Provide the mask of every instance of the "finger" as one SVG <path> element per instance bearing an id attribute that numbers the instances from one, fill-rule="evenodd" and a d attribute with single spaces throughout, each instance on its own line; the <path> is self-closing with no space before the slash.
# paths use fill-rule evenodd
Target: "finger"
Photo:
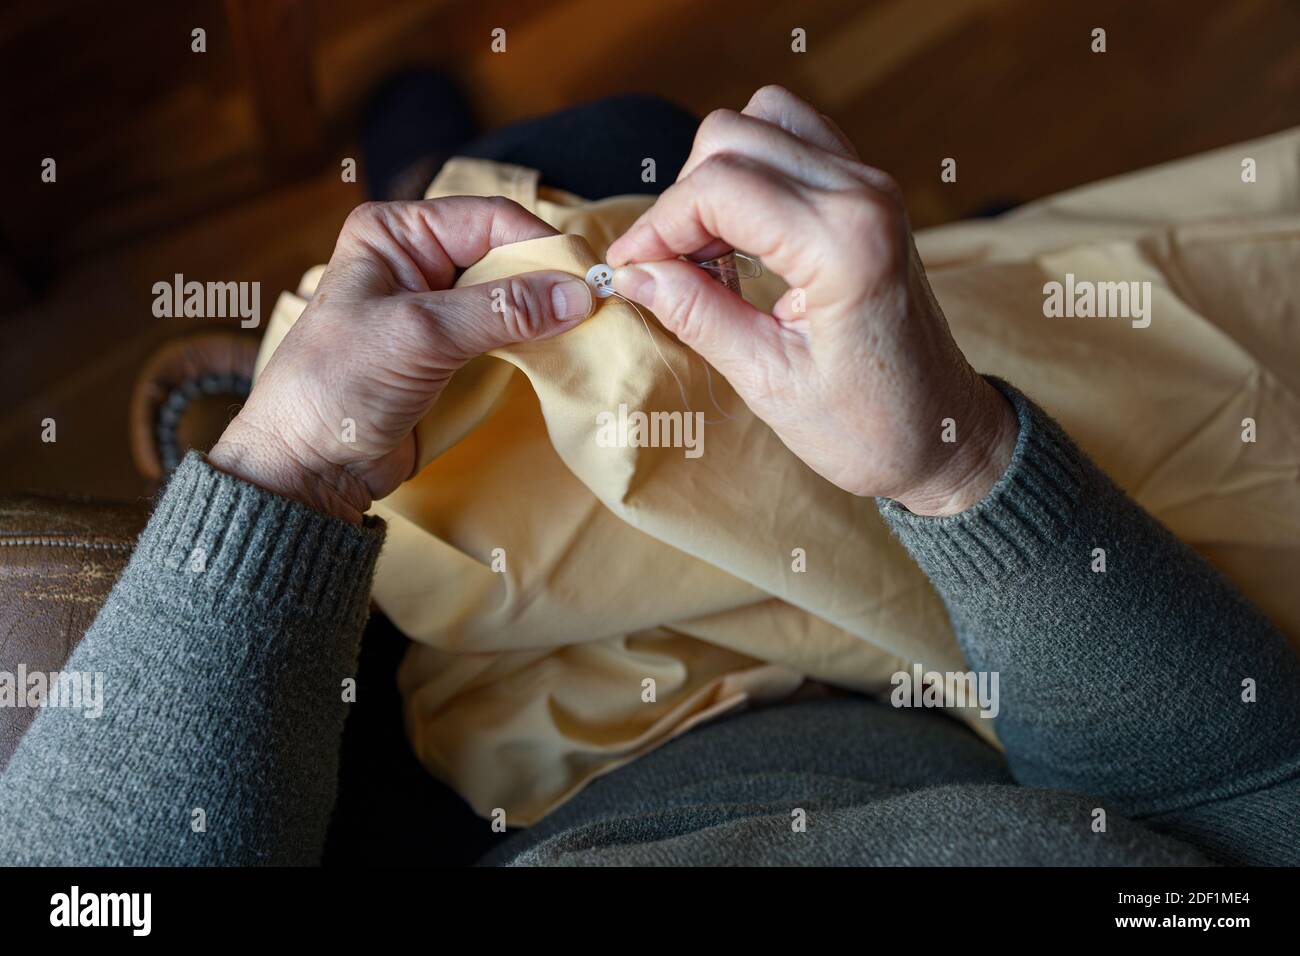
<path id="1" fill-rule="evenodd" d="M 782 332 L 776 320 L 752 306 L 697 267 L 676 258 L 616 269 L 613 280 L 615 290 L 652 311 L 664 327 L 685 344 L 700 354 L 734 384 L 754 375 L 753 368 L 784 361 L 781 339 Z"/>
<path id="2" fill-rule="evenodd" d="M 681 181 L 710 156 L 722 152 L 738 152 L 769 163 L 804 183 L 830 189 L 841 188 L 856 174 L 862 173 L 851 145 L 835 125 L 781 87 L 769 85 L 756 92 L 742 114 L 727 109 L 714 111 L 700 124 L 689 156 L 677 178 Z M 722 240 L 715 239 L 686 255 L 700 262 L 724 254 L 732 248 Z"/>
<path id="3" fill-rule="evenodd" d="M 557 234 L 556 230 L 512 201 L 499 197 L 451 197 L 443 199 L 406 202 L 365 203 L 352 211 L 341 232 L 334 256 L 343 268 L 355 261 L 381 281 L 386 280 L 393 289 L 417 293 L 450 288 L 458 270 L 472 265 L 492 249 L 502 245 Z"/>
<path id="4" fill-rule="evenodd" d="M 587 282 L 568 273 L 559 271 L 540 271 L 521 274 L 462 288 L 414 295 L 412 299 L 441 337 L 440 350 L 452 359 L 465 361 L 496 348 L 522 342 L 546 339 L 576 326 L 591 314 L 594 302 Z"/>
<path id="5" fill-rule="evenodd" d="M 767 85 L 756 91 L 742 112 L 747 115 L 768 121 L 796 136 L 827 151 L 851 160 L 858 160 L 858 153 L 850 140 L 832 120 L 780 85 Z"/>
<path id="6" fill-rule="evenodd" d="M 854 145 L 833 120 L 784 88 L 777 85 L 770 85 L 762 88 L 755 93 L 742 113 L 775 124 L 793 135 L 843 159 L 850 161 L 849 167 L 856 176 L 874 188 L 900 200 L 901 192 L 890 176 L 883 171 L 862 163 Z"/>
<path id="7" fill-rule="evenodd" d="M 716 239 L 759 256 L 791 285 L 803 285 L 816 275 L 817 253 L 807 238 L 820 232 L 815 210 L 804 188 L 765 164 L 738 154 L 718 153 L 701 164 L 689 177 L 671 186 L 629 230 L 609 247 L 606 260 L 613 266 L 662 260 L 693 253 Z"/>
<path id="8" fill-rule="evenodd" d="M 682 180 L 712 155 L 728 152 L 750 156 L 811 187 L 829 190 L 845 188 L 860 179 L 861 164 L 837 152 L 829 151 L 814 143 L 808 141 L 765 119 L 728 110 L 718 110 L 709 114 L 700 125 L 691 152 L 678 178 Z"/>

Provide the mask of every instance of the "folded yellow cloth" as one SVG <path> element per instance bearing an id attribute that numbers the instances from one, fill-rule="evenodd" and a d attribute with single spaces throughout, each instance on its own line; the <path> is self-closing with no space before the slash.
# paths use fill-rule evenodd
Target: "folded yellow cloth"
<path id="1" fill-rule="evenodd" d="M 413 642 L 400 674 L 411 740 L 422 761 L 485 815 L 500 807 L 512 825 L 535 821 L 591 780 L 723 711 L 789 695 L 806 677 L 868 693 L 888 692 L 890 675 L 917 662 L 934 671 L 965 670 L 940 601 L 882 524 L 872 503 L 835 489 L 792 456 L 715 372 L 712 403 L 702 360 L 620 300 L 606 299 L 584 325 L 553 340 L 503 349 L 466 366 L 416 431 L 423 471 L 373 508 L 391 529 L 376 577 L 374 600 Z M 917 239 L 956 338 L 978 369 L 1007 377 L 1035 397 L 1140 501 L 1222 568 L 1294 637 L 1300 633 L 1300 602 L 1293 584 L 1300 569 L 1300 337 L 1295 333 L 1300 251 L 1297 177 L 1300 133 L 1294 132 L 1039 202 L 1001 219 L 933 230 Z M 447 164 L 427 195 L 506 195 L 553 224 L 563 235 L 498 248 L 462 275 L 462 286 L 544 267 L 582 275 L 651 200 L 632 196 L 592 202 L 540 188 L 533 170 L 459 158 Z M 1144 329 L 1114 318 L 1045 318 L 1043 285 L 1068 273 L 1080 279 L 1151 280 L 1153 322 Z M 600 416 L 620 409 L 686 412 L 666 358 L 685 385 L 690 408 L 708 416 L 699 458 L 678 447 L 608 447 L 597 441 Z M 320 269 L 276 304 L 259 357 L 259 370 L 305 305 Z M 767 307 L 782 293 L 778 278 L 744 280 L 746 298 Z M 1257 159 L 1261 182 L 1241 184 L 1235 171 L 1242 155 Z M 1240 419 L 1258 420 L 1259 442 L 1242 443 Z M 990 740 L 991 727 L 970 708 L 961 715 Z"/>

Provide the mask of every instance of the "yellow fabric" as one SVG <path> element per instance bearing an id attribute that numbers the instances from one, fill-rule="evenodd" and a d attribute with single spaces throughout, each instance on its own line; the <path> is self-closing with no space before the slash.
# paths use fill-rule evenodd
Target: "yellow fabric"
<path id="1" fill-rule="evenodd" d="M 601 448 L 595 442 L 596 414 L 618 408 L 680 410 L 679 392 L 635 311 L 618 300 L 602 300 L 591 320 L 555 340 L 499 350 L 465 368 L 416 431 L 423 471 L 373 508 L 391 528 L 375 582 L 375 602 L 414 642 L 400 673 L 411 740 L 422 761 L 485 815 L 502 807 L 511 823 L 531 823 L 593 779 L 721 712 L 790 694 L 805 676 L 869 693 L 888 692 L 890 675 L 918 660 L 927 670 L 965 670 L 940 601 L 883 526 L 872 502 L 841 493 L 795 459 L 714 373 L 715 397 L 734 420 L 705 427 L 704 455 L 688 460 L 680 448 Z M 1041 201 L 1003 219 L 932 230 L 917 239 L 955 336 L 977 368 L 1005 376 L 1035 397 L 1140 501 L 1220 566 L 1294 637 L 1300 633 L 1300 488 L 1300 335 L 1296 335 L 1300 220 L 1296 200 L 1300 133 L 1295 132 Z M 459 280 L 467 285 L 537 268 L 560 268 L 581 276 L 650 200 L 627 196 L 593 203 L 538 188 L 535 172 L 483 161 L 453 160 L 427 195 L 509 195 L 564 233 L 495 250 Z M 1081 278 L 1153 281 L 1152 326 L 1136 330 L 1124 319 L 1045 319 L 1042 285 L 1071 271 Z M 650 319 L 656 342 L 686 384 L 692 408 L 715 418 L 701 362 Z M 303 308 L 320 271 L 308 273 L 298 295 L 282 295 L 268 325 L 259 370 Z M 769 306 L 783 289 L 773 276 L 743 282 L 750 302 Z M 1237 163 L 1248 154 L 1259 163 L 1260 183 L 1240 184 Z M 1240 442 L 1240 420 L 1250 414 L 1261 424 L 1258 444 Z M 807 573 L 791 570 L 795 548 L 806 551 Z M 991 740 L 990 725 L 967 711 L 970 724 Z M 642 698 L 646 678 L 656 681 L 656 701 Z M 495 548 L 504 552 L 505 571 L 492 570 Z"/>

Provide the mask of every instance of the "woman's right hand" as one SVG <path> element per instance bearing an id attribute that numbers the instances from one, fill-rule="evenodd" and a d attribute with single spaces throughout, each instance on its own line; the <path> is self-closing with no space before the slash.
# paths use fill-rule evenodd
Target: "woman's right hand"
<path id="1" fill-rule="evenodd" d="M 680 177 L 607 252 L 617 290 L 654 311 L 663 325 L 712 364 L 794 453 L 824 477 L 854 494 L 891 497 L 919 515 L 955 514 L 982 498 L 1006 469 L 1018 434 L 1015 414 L 1004 397 L 973 370 L 952 339 L 916 252 L 900 191 L 886 174 L 863 164 L 848 141 L 831 121 L 781 87 L 759 89 L 742 112 L 718 111 L 705 118 Z M 679 255 L 709 256 L 732 247 L 757 255 L 791 287 L 768 314 L 754 308 Z M 946 418 L 955 421 L 956 442 L 942 441 Z"/>

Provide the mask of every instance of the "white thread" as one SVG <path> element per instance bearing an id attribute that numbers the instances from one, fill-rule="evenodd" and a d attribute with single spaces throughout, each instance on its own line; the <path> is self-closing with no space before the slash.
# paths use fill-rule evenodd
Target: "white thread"
<path id="1" fill-rule="evenodd" d="M 682 401 L 688 413 L 695 414 L 687 397 L 684 383 L 658 345 L 646 316 L 635 302 L 617 291 L 610 289 L 608 294 L 623 300 L 634 309 L 641 319 L 647 335 L 663 363 L 677 383 Z M 733 417 L 726 413 L 720 406 L 715 398 L 710 368 L 708 362 L 703 359 L 709 396 L 714 408 L 724 417 L 711 421 L 705 418 L 704 425 L 718 425 L 723 421 L 734 421 Z M 690 353 L 688 349 L 688 362 Z"/>

